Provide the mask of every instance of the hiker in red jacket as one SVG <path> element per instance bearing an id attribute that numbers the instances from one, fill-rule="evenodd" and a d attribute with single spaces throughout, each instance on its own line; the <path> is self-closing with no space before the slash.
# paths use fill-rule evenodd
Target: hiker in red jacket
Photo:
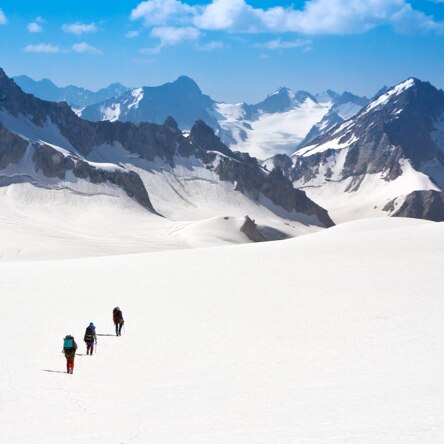
<path id="1" fill-rule="evenodd" d="M 67 335 L 64 339 L 64 344 L 63 351 L 65 355 L 67 363 L 67 373 L 71 374 L 73 373 L 74 365 L 74 361 L 77 348 L 77 345 L 75 341 L 73 336 L 69 335 Z"/>
<path id="2" fill-rule="evenodd" d="M 115 325 L 116 334 L 117 336 L 121 336 L 121 332 L 124 321 L 122 312 L 119 307 L 115 307 L 113 310 L 113 321 Z"/>

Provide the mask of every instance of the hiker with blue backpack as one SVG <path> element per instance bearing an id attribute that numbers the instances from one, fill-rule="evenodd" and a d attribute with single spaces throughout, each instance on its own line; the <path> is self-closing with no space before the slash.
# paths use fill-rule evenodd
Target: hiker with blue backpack
<path id="1" fill-rule="evenodd" d="M 72 335 L 67 335 L 64 339 L 64 343 L 63 350 L 67 363 L 67 373 L 69 374 L 73 374 L 74 365 L 74 361 L 77 348 L 77 345 Z"/>
<path id="2" fill-rule="evenodd" d="M 92 355 L 94 350 L 94 345 L 98 344 L 97 343 L 97 339 L 95 327 L 92 321 L 86 329 L 84 337 L 84 342 L 86 343 L 87 349 L 87 355 Z"/>

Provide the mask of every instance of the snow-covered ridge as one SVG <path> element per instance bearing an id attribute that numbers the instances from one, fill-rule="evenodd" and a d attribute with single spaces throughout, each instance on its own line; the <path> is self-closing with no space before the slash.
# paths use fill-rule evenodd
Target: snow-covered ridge
<path id="1" fill-rule="evenodd" d="M 397 85 L 391 89 L 381 95 L 373 101 L 367 106 L 363 112 L 367 113 L 371 111 L 388 103 L 392 98 L 397 96 L 408 89 L 415 85 L 415 78 L 411 78 Z"/>
<path id="2" fill-rule="evenodd" d="M 143 88 L 138 88 L 131 91 L 132 98 L 133 97 L 134 97 L 134 101 L 133 102 L 128 104 L 128 109 L 134 108 L 137 109 L 140 103 L 144 96 Z"/>

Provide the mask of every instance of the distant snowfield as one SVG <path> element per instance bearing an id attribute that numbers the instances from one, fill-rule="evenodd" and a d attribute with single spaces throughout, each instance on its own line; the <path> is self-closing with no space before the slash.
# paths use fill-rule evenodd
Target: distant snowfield
<path id="1" fill-rule="evenodd" d="M 444 325 L 442 319 L 444 296 L 441 279 L 444 238 L 444 224 L 414 220 L 385 218 L 358 221 L 282 242 L 72 260 L 0 263 L 1 325 L 6 334 L 0 344 L 2 363 L 0 367 L 0 435 L 5 443 L 78 443 L 253 444 L 286 443 L 419 444 L 444 442 Z M 84 356 L 83 332 L 90 320 L 96 322 L 99 335 L 113 334 L 111 309 L 120 304 L 126 321 L 123 337 L 100 336 L 97 356 Z M 61 351 L 63 335 L 73 333 L 80 345 L 73 376 L 64 374 L 65 361 Z"/>
<path id="2" fill-rule="evenodd" d="M 292 154 L 297 146 L 302 142 L 311 128 L 325 116 L 331 104 L 321 104 L 315 103 L 311 100 L 307 100 L 298 106 L 286 112 L 278 113 L 261 113 L 257 120 L 247 121 L 242 114 L 241 104 L 237 105 L 218 103 L 216 110 L 224 118 L 219 121 L 220 126 L 235 138 L 236 143 L 230 145 L 232 150 L 246 152 L 253 156 L 263 160 L 267 159 L 278 153 Z"/>

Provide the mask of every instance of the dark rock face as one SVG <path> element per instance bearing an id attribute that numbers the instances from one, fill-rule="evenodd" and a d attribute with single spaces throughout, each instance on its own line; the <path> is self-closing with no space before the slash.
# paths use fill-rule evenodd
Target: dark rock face
<path id="1" fill-rule="evenodd" d="M 263 242 L 267 240 L 263 234 L 259 232 L 258 227 L 254 220 L 253 221 L 250 217 L 246 216 L 245 221 L 242 226 L 241 225 L 240 231 L 245 234 L 248 238 L 249 239 L 254 242 Z"/>
<path id="2" fill-rule="evenodd" d="M 272 159 L 272 162 L 273 168 L 270 168 L 271 170 L 275 168 L 279 168 L 281 170 L 285 177 L 290 177 L 292 171 L 293 165 L 293 161 L 291 157 L 285 154 L 277 154 L 279 155 L 275 155 Z"/>
<path id="3" fill-rule="evenodd" d="M 409 194 L 401 206 L 392 216 L 395 217 L 406 217 L 422 219 L 438 222 L 444 222 L 444 192 L 440 192 L 433 190 L 428 190 L 426 191 L 416 191 Z"/>
<path id="4" fill-rule="evenodd" d="M 11 164 L 17 164 L 22 158 L 25 152 L 26 148 L 28 144 L 25 140 L 8 131 L 1 123 L 0 125 L 0 169 L 4 169 Z"/>
<path id="5" fill-rule="evenodd" d="M 215 151 L 230 157 L 235 157 L 233 152 L 224 144 L 221 141 L 219 137 L 215 135 L 214 130 L 201 120 L 198 120 L 193 126 L 190 133 L 189 140 L 192 146 L 195 147 L 195 154 L 200 157 L 209 151 Z"/>
<path id="6" fill-rule="evenodd" d="M 146 190 L 140 177 L 134 172 L 116 168 L 115 170 L 105 170 L 94 167 L 88 163 L 72 156 L 65 156 L 61 153 L 48 145 L 40 144 L 35 144 L 35 150 L 33 158 L 35 165 L 36 171 L 40 171 L 48 178 L 57 177 L 65 180 L 66 172 L 71 171 L 76 177 L 88 180 L 92 183 L 97 184 L 108 182 L 121 188 L 132 198 L 149 211 L 156 213 L 151 203 Z"/>
<path id="7" fill-rule="evenodd" d="M 309 216 L 316 216 L 321 223 L 326 227 L 330 227 L 334 225 L 333 221 L 329 217 L 327 211 L 316 204 L 306 196 L 305 192 L 295 189 L 290 181 L 282 173 L 279 169 L 273 170 L 269 175 L 265 175 L 254 162 L 240 162 L 232 159 L 222 158 L 215 170 L 222 180 L 229 181 L 236 184 L 236 190 L 248 195 L 257 200 L 263 195 L 276 205 L 280 206 L 288 212 L 294 211 L 305 214 Z"/>

